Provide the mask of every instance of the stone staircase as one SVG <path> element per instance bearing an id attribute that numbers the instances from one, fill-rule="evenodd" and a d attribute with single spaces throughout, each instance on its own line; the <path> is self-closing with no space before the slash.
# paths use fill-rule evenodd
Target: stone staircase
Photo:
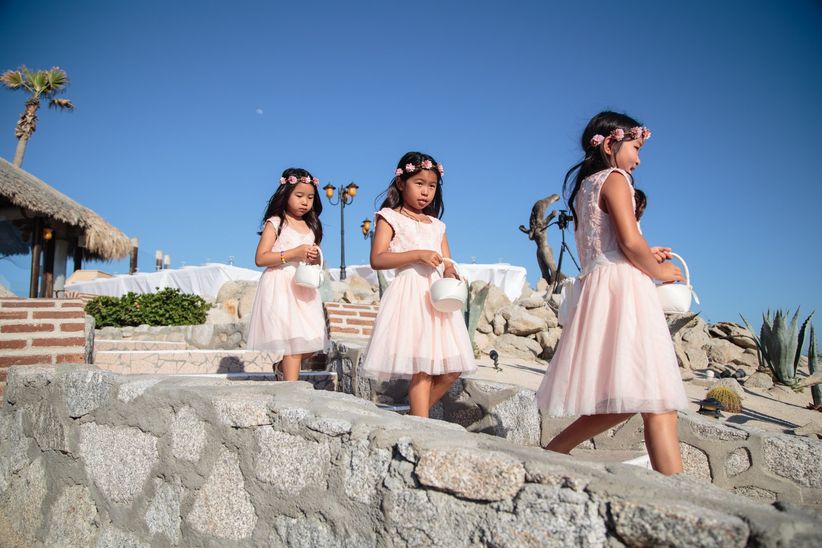
<path id="1" fill-rule="evenodd" d="M 274 379 L 273 364 L 281 359 L 281 355 L 273 353 L 238 349 L 226 350 L 189 348 L 185 342 L 129 340 L 111 340 L 99 339 L 94 342 L 93 363 L 96 367 L 120 374 L 142 374 L 224 376 L 235 380 L 248 379 Z M 301 379 L 309 381 L 319 389 L 335 389 L 337 382 L 337 372 L 309 370 L 301 372 Z"/>

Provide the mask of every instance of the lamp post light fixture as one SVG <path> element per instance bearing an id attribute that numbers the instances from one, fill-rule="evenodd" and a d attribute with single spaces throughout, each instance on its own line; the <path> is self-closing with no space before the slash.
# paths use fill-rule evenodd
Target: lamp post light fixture
<path id="1" fill-rule="evenodd" d="M 346 279 L 346 272 L 344 246 L 344 210 L 345 206 L 351 203 L 356 195 L 359 187 L 353 181 L 347 185 L 348 186 L 336 188 L 330 183 L 326 185 L 323 189 L 329 201 L 332 206 L 339 204 L 341 208 L 341 225 L 340 229 L 341 243 L 341 253 L 340 280 Z M 337 197 L 334 202 L 334 195 L 336 191 Z"/>
<path id="2" fill-rule="evenodd" d="M 364 239 L 373 238 L 374 232 L 371 228 L 371 221 L 369 217 L 363 220 L 360 226 Z"/>

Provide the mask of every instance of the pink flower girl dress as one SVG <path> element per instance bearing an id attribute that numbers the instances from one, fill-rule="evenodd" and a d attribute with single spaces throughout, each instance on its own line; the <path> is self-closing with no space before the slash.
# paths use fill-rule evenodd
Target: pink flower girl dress
<path id="1" fill-rule="evenodd" d="M 612 170 L 625 175 L 625 184 L 630 185 L 628 173 L 613 167 L 596 173 L 583 180 L 575 200 L 577 216 L 575 239 L 583 269 L 575 289 L 576 301 L 537 393 L 538 406 L 550 416 L 569 416 L 620 413 L 661 412 L 687 408 L 687 400 L 665 317 L 652 279 L 629 262 L 620 250 L 615 229 L 608 215 L 599 208 L 600 189 Z"/>
<path id="2" fill-rule="evenodd" d="M 325 349 L 327 345 L 327 336 L 325 319 L 319 291 L 315 289 L 303 287 L 294 283 L 297 262 L 289 262 L 267 268 L 262 274 L 258 284 L 248 328 L 247 349 L 272 352 L 287 355 L 312 353 Z M 311 244 L 315 241 L 313 232 L 302 233 L 285 223 L 272 249 L 276 252 L 291 249 L 303 244 Z M 278 227 L 280 223 L 279 217 L 270 217 L 266 222 Z"/>
<path id="3" fill-rule="evenodd" d="M 433 376 L 451 373 L 464 373 L 476 370 L 472 347 L 461 311 L 442 313 L 433 308 L 430 299 L 430 286 L 439 276 L 432 267 L 417 263 L 397 269 L 396 274 L 383 296 L 366 353 L 363 369 L 364 375 L 381 380 L 396 378 L 408 379 L 416 373 L 425 373 Z M 394 232 L 388 251 L 396 253 L 420 249 L 441 252 L 445 226 L 441 220 L 428 216 L 429 223 L 414 220 L 389 208 L 384 208 L 375 214 L 390 224 Z"/>

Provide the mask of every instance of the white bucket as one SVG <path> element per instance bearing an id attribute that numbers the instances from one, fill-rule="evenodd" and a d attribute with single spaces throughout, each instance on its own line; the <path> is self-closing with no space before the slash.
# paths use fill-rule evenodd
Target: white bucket
<path id="1" fill-rule="evenodd" d="M 468 293 L 467 284 L 462 279 L 448 278 L 443 277 L 431 284 L 430 294 L 432 305 L 435 309 L 441 312 L 453 312 L 462 308 L 467 300 Z M 443 262 L 450 262 L 456 267 L 456 262 L 449 258 L 443 258 Z"/>
<path id="2" fill-rule="evenodd" d="M 690 282 L 690 278 L 688 266 L 682 257 L 674 252 L 670 254 L 679 260 L 684 267 L 686 280 L 684 284 L 680 283 L 670 283 L 657 285 L 657 293 L 663 309 L 664 313 L 685 313 L 690 310 L 692 295 L 698 305 L 700 302 Z"/>
<path id="3" fill-rule="evenodd" d="M 318 246 L 318 248 L 320 255 L 320 263 L 316 265 L 308 264 L 301 261 L 297 267 L 294 280 L 297 285 L 309 288 L 319 288 L 323 280 L 323 269 L 324 259 L 322 251 Z"/>

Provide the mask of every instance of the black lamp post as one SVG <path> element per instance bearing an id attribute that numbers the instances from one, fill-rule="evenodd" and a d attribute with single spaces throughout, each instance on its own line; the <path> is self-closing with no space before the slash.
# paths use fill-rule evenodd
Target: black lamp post
<path id="1" fill-rule="evenodd" d="M 330 183 L 323 188 L 328 199 L 332 206 L 339 204 L 341 208 L 341 253 L 340 280 L 346 279 L 346 272 L 344 250 L 344 210 L 345 206 L 351 203 L 356 195 L 358 187 L 353 181 L 347 185 L 348 186 L 336 188 Z M 337 197 L 337 202 L 333 198 L 336 191 Z"/>

